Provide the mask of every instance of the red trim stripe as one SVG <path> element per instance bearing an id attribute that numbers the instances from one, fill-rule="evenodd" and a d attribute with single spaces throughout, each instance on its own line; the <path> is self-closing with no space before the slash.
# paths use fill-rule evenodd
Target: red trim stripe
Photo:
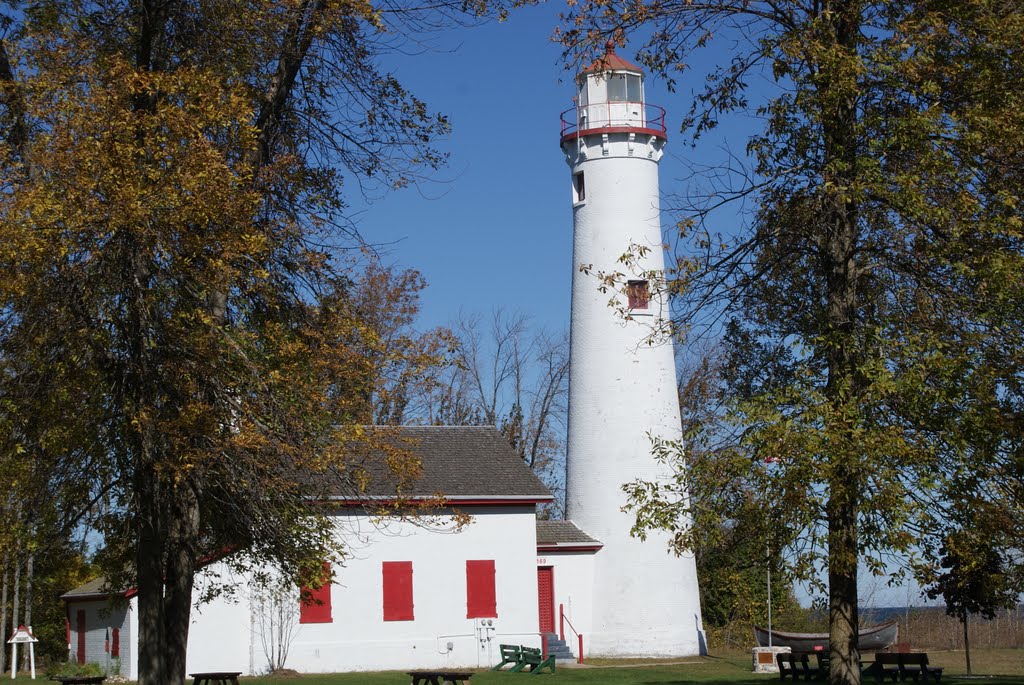
<path id="1" fill-rule="evenodd" d="M 561 138 L 561 143 L 565 143 L 576 139 L 580 137 L 585 137 L 611 133 L 636 133 L 640 135 L 653 136 L 661 139 L 667 142 L 667 136 L 665 132 L 661 130 L 651 128 L 630 126 L 607 126 L 609 127 L 594 128 L 586 129 L 565 134 Z"/>
<path id="2" fill-rule="evenodd" d="M 595 552 L 600 551 L 603 547 L 602 543 L 592 545 L 537 545 L 537 553 L 572 552 Z"/>

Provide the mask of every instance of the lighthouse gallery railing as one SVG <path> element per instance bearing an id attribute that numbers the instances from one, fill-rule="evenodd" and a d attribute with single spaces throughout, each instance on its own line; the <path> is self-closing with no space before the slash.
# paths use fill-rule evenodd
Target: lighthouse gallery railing
<path id="1" fill-rule="evenodd" d="M 608 127 L 632 127 L 650 129 L 664 136 L 666 132 L 666 113 L 664 108 L 658 105 L 620 101 L 577 106 L 564 110 L 560 116 L 562 137 L 586 131 L 597 130 Z M 628 109 L 630 105 L 640 106 L 643 110 L 638 114 L 633 114 Z"/>

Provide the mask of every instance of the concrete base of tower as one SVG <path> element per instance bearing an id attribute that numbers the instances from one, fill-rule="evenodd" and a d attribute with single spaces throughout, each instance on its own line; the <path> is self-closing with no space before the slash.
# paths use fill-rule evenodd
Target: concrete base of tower
<path id="1" fill-rule="evenodd" d="M 686 631 L 649 629 L 634 631 L 627 633 L 593 633 L 585 636 L 584 650 L 587 657 L 630 658 L 665 658 L 699 656 L 707 655 L 707 643 L 702 629 Z"/>

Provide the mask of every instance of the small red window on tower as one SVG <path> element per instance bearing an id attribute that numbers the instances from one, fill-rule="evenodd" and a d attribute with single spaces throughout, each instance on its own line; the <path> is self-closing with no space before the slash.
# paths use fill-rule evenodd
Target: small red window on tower
<path id="1" fill-rule="evenodd" d="M 383 585 L 383 621 L 409 621 L 414 620 L 413 600 L 413 574 L 412 561 L 386 561 L 382 563 Z"/>
<path id="2" fill-rule="evenodd" d="M 647 309 L 650 301 L 649 285 L 647 280 L 628 280 L 626 292 L 628 300 L 628 307 L 631 309 Z"/>
<path id="3" fill-rule="evenodd" d="M 305 585 L 300 588 L 300 613 L 299 620 L 300 624 L 311 623 L 332 623 L 331 598 L 331 572 L 329 563 L 323 563 L 323 574 L 319 580 L 323 583 L 316 589 Z"/>
<path id="4" fill-rule="evenodd" d="M 467 618 L 492 618 L 497 617 L 496 606 L 495 579 L 495 562 L 491 560 L 467 560 L 466 565 L 467 587 Z"/>

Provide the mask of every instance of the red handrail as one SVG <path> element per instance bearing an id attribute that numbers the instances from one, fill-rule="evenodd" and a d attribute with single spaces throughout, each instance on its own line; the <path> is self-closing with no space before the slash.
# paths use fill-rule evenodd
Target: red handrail
<path id="1" fill-rule="evenodd" d="M 578 641 L 578 656 L 577 661 L 580 665 L 584 663 L 583 650 L 584 640 L 582 634 L 577 632 L 569 619 L 565 617 L 564 610 L 564 604 L 559 603 L 559 639 L 563 641 L 565 640 L 565 632 L 564 627 L 567 622 L 571 631 L 576 634 Z"/>
<path id="2" fill-rule="evenodd" d="M 639 103 L 645 107 L 644 125 L 636 128 L 645 128 L 654 130 L 664 135 L 667 131 L 665 122 L 666 112 L 664 108 L 658 105 Z M 602 106 L 598 104 L 584 106 L 574 106 L 562 112 L 560 116 L 561 128 L 561 135 L 564 136 L 579 132 L 579 110 Z M 631 126 L 632 124 L 626 121 L 619 123 L 614 123 L 610 111 L 611 105 L 625 105 L 630 103 L 624 101 L 603 103 L 609 107 L 608 123 L 591 128 L 589 127 L 582 131 L 598 130 L 603 126 Z"/>

